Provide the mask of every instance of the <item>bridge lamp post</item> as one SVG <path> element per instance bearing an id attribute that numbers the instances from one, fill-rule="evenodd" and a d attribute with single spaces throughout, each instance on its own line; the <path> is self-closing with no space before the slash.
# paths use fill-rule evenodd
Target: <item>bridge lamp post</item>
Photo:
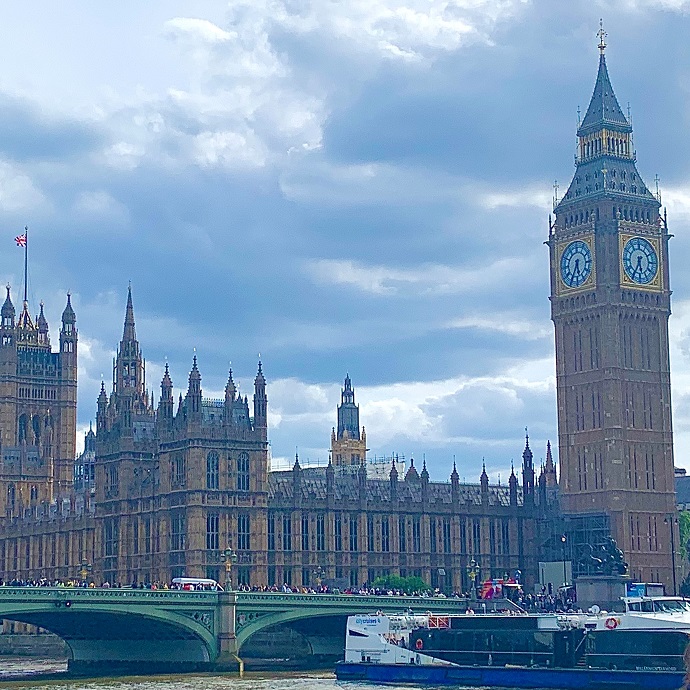
<path id="1" fill-rule="evenodd" d="M 678 523 L 677 517 L 668 516 L 664 519 L 664 523 L 670 526 L 671 553 L 672 567 L 672 575 L 673 595 L 675 596 L 677 592 L 676 570 L 675 551 L 675 527 Z"/>
<path id="2" fill-rule="evenodd" d="M 467 567 L 467 572 L 472 584 L 471 593 L 471 599 L 475 600 L 477 595 L 476 588 L 476 579 L 478 575 L 478 571 L 479 565 L 473 556 Z"/>
<path id="3" fill-rule="evenodd" d="M 566 549 L 567 537 L 564 533 L 560 538 L 562 551 L 563 573 L 563 582 L 564 588 L 567 584 L 566 559 Z"/>
<path id="4" fill-rule="evenodd" d="M 92 565 L 84 558 L 81 562 L 80 566 L 79 574 L 82 581 L 87 581 L 89 574 L 92 569 Z"/>
<path id="5" fill-rule="evenodd" d="M 231 591 L 232 587 L 231 572 L 233 564 L 237 563 L 238 559 L 237 553 L 229 547 L 222 551 L 220 556 L 225 568 L 225 587 L 226 591 Z"/>

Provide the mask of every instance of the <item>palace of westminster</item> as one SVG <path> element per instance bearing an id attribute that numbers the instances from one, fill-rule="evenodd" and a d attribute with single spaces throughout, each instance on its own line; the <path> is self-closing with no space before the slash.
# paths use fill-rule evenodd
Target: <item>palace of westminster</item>
<path id="1" fill-rule="evenodd" d="M 77 340 L 76 316 L 68 295 L 59 334 L 59 351 L 53 352 L 43 308 L 34 321 L 24 300 L 18 318 L 8 286 L 0 323 L 0 578 L 68 579 L 87 567 L 94 582 L 143 583 L 183 576 L 223 578 L 224 560 L 234 551 L 233 584 L 303 586 L 324 578 L 357 587 L 385 574 L 417 575 L 444 591 L 468 591 L 471 563 L 482 579 L 520 573 L 528 588 L 538 580 L 538 561 L 572 561 L 573 572 L 584 572 L 609 534 L 614 537 L 637 580 L 675 582 L 672 538 L 678 545 L 671 418 L 668 326 L 670 295 L 667 253 L 669 234 L 657 200 L 637 173 L 631 126 L 620 107 L 609 81 L 602 42 L 597 80 L 588 110 L 579 125 L 575 175 L 565 196 L 557 202 L 549 226 L 551 313 L 555 328 L 558 420 L 559 481 L 549 446 L 541 472 L 536 472 L 528 438 L 521 468 L 512 472 L 507 485 L 491 485 L 484 469 L 477 484 L 461 483 L 455 466 L 448 482 L 431 482 L 427 468 L 391 462 L 384 476 L 372 474 L 351 380 L 346 377 L 331 439 L 331 459 L 327 467 L 301 467 L 297 458 L 291 471 L 269 471 L 266 380 L 259 361 L 252 402 L 239 395 L 230 372 L 222 401 L 204 398 L 195 356 L 185 395 L 173 400 L 173 380 L 166 364 L 157 406 L 145 388 L 144 363 L 136 333 L 131 289 L 127 297 L 123 335 L 117 350 L 111 391 L 102 385 L 96 404 L 96 427 L 87 434 L 84 453 L 76 460 Z"/>

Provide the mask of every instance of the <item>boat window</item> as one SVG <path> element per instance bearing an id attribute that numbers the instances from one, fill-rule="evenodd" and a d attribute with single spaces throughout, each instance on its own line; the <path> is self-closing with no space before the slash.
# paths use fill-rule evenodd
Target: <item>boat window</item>
<path id="1" fill-rule="evenodd" d="M 644 612 L 650 612 L 650 613 L 654 611 L 654 602 L 650 601 L 644 601 L 642 602 L 641 603 L 641 610 Z"/>
<path id="2" fill-rule="evenodd" d="M 656 612 L 657 611 L 664 612 L 683 612 L 687 610 L 680 600 L 658 600 L 654 602 Z"/>
<path id="3" fill-rule="evenodd" d="M 639 602 L 629 603 L 629 610 L 632 611 L 641 611 L 641 605 Z"/>

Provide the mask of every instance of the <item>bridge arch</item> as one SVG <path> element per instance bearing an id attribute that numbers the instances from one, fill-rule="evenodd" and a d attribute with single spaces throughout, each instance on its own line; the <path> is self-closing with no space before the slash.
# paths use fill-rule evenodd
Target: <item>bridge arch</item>
<path id="1" fill-rule="evenodd" d="M 196 610 L 192 602 L 190 607 L 180 606 L 180 601 L 151 600 L 137 595 L 114 600 L 97 592 L 64 589 L 22 592 L 22 596 L 12 597 L 0 587 L 0 618 L 31 624 L 52 632 L 65 641 L 71 652 L 69 666 L 71 670 L 98 668 L 130 670 L 138 666 L 146 670 L 155 670 L 158 665 L 166 670 L 176 667 L 195 669 L 208 668 L 215 660 L 218 653 L 213 611 Z"/>

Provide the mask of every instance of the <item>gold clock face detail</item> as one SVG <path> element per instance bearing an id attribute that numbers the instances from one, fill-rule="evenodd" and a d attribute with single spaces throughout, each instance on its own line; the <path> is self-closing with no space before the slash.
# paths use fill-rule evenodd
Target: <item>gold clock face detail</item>
<path id="1" fill-rule="evenodd" d="M 620 234 L 620 268 L 622 285 L 644 289 L 661 290 L 661 264 L 658 239 L 653 237 L 645 237 L 634 235 Z"/>
<path id="2" fill-rule="evenodd" d="M 560 288 L 559 292 L 566 291 L 592 288 L 595 282 L 594 276 L 595 272 L 594 259 L 591 237 L 573 239 L 572 241 L 560 244 L 558 248 L 558 264 L 557 268 Z"/>

